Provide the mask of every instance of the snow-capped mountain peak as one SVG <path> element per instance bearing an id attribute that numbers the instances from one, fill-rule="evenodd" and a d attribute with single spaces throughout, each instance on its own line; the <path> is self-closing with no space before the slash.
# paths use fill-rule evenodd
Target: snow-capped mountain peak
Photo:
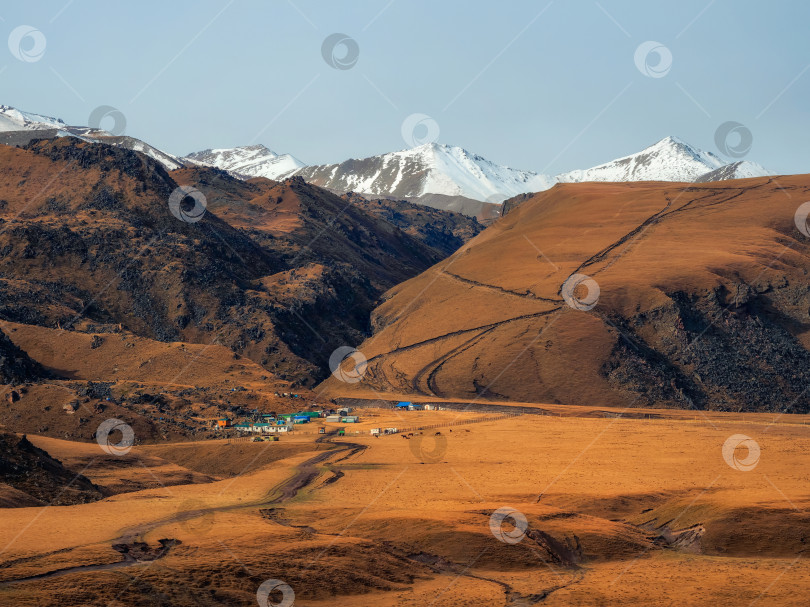
<path id="1" fill-rule="evenodd" d="M 306 165 L 296 158 L 288 154 L 279 155 L 262 144 L 232 148 L 209 149 L 189 154 L 183 159 L 193 164 L 214 167 L 248 177 L 264 177 L 276 180 L 282 179 L 291 175 Z"/>
<path id="2" fill-rule="evenodd" d="M 720 168 L 726 163 L 716 155 L 697 149 L 677 137 L 669 136 L 635 154 L 625 156 L 589 169 L 572 171 L 555 176 L 558 182 L 609 181 L 646 181 L 650 180 L 682 182 L 691 182 L 707 172 Z"/>
<path id="3" fill-rule="evenodd" d="M 432 194 L 461 197 L 492 202 L 499 202 L 514 195 L 528 191 L 534 191 L 551 187 L 548 178 L 531 171 L 522 171 L 499 165 L 459 147 L 435 143 L 429 143 L 413 148 L 362 159 L 352 159 L 339 164 L 306 167 L 297 173 L 317 185 L 340 191 L 353 191 L 375 195 L 402 197 L 416 197 Z"/>
<path id="4" fill-rule="evenodd" d="M 188 154 L 186 158 L 206 165 L 243 164 L 254 162 L 269 158 L 275 158 L 279 155 L 262 144 L 258 144 L 233 148 L 208 149 Z"/>

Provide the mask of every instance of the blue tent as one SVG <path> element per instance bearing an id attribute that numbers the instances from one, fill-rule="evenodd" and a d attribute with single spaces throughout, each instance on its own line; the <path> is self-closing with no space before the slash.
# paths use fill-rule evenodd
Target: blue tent
<path id="1" fill-rule="evenodd" d="M 406 409 L 410 407 L 411 406 L 411 402 L 401 401 L 397 404 L 397 408 L 404 408 Z"/>

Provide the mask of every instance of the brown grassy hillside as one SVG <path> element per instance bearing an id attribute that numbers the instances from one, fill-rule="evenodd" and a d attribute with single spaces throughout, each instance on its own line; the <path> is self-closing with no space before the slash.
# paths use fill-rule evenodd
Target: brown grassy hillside
<path id="1" fill-rule="evenodd" d="M 93 441 L 98 426 L 107 419 L 118 418 L 133 426 L 137 444 L 157 441 L 198 439 L 222 436 L 211 428 L 212 421 L 225 416 L 240 418 L 254 410 L 288 412 L 300 410 L 302 399 L 311 402 L 311 391 L 290 388 L 290 383 L 268 372 L 257 363 L 220 345 L 160 342 L 125 332 L 87 333 L 0 321 L 0 329 L 7 335 L 11 345 L 27 354 L 29 362 L 42 370 L 42 376 L 31 377 L 21 386 L 0 386 L 0 425 L 15 431 L 76 440 Z M 300 398 L 287 396 L 294 391 Z"/>
<path id="2" fill-rule="evenodd" d="M 450 258 L 390 291 L 374 315 L 375 335 L 358 347 L 371 361 L 362 383 L 347 386 L 330 378 L 326 385 L 333 393 L 391 391 L 453 397 L 628 406 L 671 406 L 726 410 L 808 410 L 810 295 L 808 280 L 810 241 L 794 226 L 794 213 L 810 194 L 810 176 L 793 176 L 690 185 L 665 183 L 585 184 L 559 185 L 520 204 Z M 576 309 L 565 302 L 562 287 L 575 274 L 590 276 L 598 285 L 599 296 L 593 309 Z M 581 284 L 570 295 L 588 304 L 588 290 Z"/>

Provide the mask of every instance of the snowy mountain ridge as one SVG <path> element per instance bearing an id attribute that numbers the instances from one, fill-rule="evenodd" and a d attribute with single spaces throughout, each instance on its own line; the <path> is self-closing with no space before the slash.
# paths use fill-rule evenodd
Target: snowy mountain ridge
<path id="1" fill-rule="evenodd" d="M 0 133 L 11 134 L 17 132 L 30 133 L 33 139 L 38 131 L 42 137 L 55 137 L 73 136 L 89 142 L 102 143 L 137 151 L 149 156 L 159 162 L 168 170 L 173 170 L 183 167 L 184 163 L 175 156 L 152 146 L 141 140 L 123 135 L 116 135 L 101 129 L 84 126 L 69 126 L 62 119 L 22 111 L 7 105 L 0 105 Z"/>
<path id="2" fill-rule="evenodd" d="M 280 180 L 290 176 L 307 165 L 289 154 L 280 155 L 260 144 L 242 147 L 217 149 L 209 149 L 190 154 L 183 159 L 197 165 L 216 167 L 246 177 L 264 177 L 275 180 Z"/>
<path id="3" fill-rule="evenodd" d="M 522 171 L 496 164 L 478 155 L 472 154 L 462 148 L 434 143 L 430 143 L 413 148 L 364 159 L 352 159 L 333 165 L 312 166 L 301 169 L 298 174 L 317 185 L 338 191 L 354 191 L 367 194 L 408 198 L 429 194 L 439 194 L 492 202 L 499 202 L 508 197 L 528 191 L 544 189 L 552 185 L 545 176 L 529 171 Z"/>
<path id="4" fill-rule="evenodd" d="M 41 130 L 45 128 L 51 129 L 55 128 L 61 130 L 66 129 L 68 125 L 60 119 L 21 111 L 8 105 L 0 105 L 0 132 L 4 132 L 22 130 Z"/>

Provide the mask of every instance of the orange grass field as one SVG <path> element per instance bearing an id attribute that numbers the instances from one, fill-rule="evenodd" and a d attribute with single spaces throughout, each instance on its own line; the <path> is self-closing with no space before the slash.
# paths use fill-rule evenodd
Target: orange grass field
<path id="1" fill-rule="evenodd" d="M 558 407 L 570 415 L 531 415 L 452 426 L 404 439 L 399 435 L 371 437 L 363 423 L 357 436 L 318 435 L 312 427 L 272 443 L 212 441 L 171 445 L 137 446 L 119 462 L 92 444 L 31 437 L 34 443 L 74 466 L 96 456 L 108 466 L 96 465 L 86 473 L 93 480 L 152 476 L 153 488 L 117 494 L 98 502 L 71 506 L 4 509 L 0 531 L 0 603 L 19 605 L 155 605 L 256 604 L 258 588 L 269 578 L 288 584 L 299 606 L 404 606 L 708 604 L 805 605 L 810 576 L 805 550 L 810 537 L 808 428 L 799 416 L 720 414 L 686 416 L 681 412 L 656 411 L 664 417 L 650 420 L 576 416 L 579 409 Z M 379 427 L 469 421 L 482 415 L 447 411 L 399 413 L 388 410 L 364 410 L 359 413 Z M 761 455 L 751 471 L 736 470 L 734 463 L 751 463 L 744 447 L 723 453 L 724 442 L 739 433 L 757 442 Z M 160 540 L 176 540 L 162 558 L 137 558 L 136 548 L 156 551 Z M 518 518 L 492 519 L 500 508 L 513 508 Z M 190 484 L 172 485 L 183 472 Z M 112 545 L 129 545 L 129 558 Z"/>

